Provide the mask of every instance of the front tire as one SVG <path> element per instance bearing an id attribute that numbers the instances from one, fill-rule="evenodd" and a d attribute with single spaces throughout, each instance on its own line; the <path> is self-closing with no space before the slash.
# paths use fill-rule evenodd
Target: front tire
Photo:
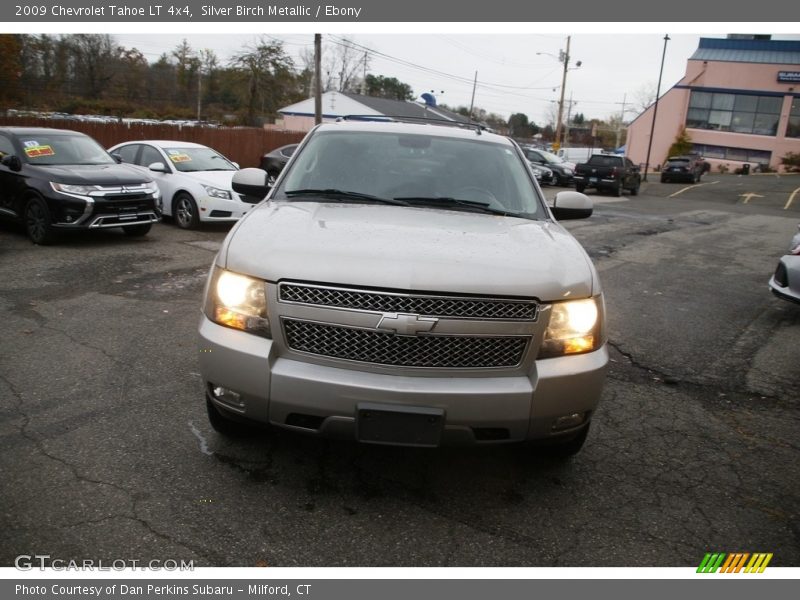
<path id="1" fill-rule="evenodd" d="M 580 193 L 584 193 L 586 189 L 586 185 L 584 184 L 576 184 L 576 191 Z"/>
<path id="2" fill-rule="evenodd" d="M 241 437 L 250 435 L 255 431 L 255 427 L 249 424 L 231 419 L 222 414 L 220 410 L 216 408 L 210 399 L 206 398 L 206 406 L 208 419 L 210 424 L 215 431 L 227 437 Z"/>
<path id="3" fill-rule="evenodd" d="M 632 196 L 637 196 L 639 192 L 641 184 L 641 180 L 638 180 L 635 187 L 630 190 L 631 197 Z"/>
<path id="4" fill-rule="evenodd" d="M 24 218 L 26 233 L 33 243 L 37 245 L 49 245 L 55 240 L 55 233 L 52 226 L 52 220 L 49 209 L 44 201 L 39 198 L 31 198 L 27 203 L 25 207 Z"/>
<path id="5" fill-rule="evenodd" d="M 133 237 L 138 237 L 145 236 L 151 229 L 152 225 L 153 224 L 149 223 L 142 224 L 133 226 L 123 227 L 123 232 L 127 235 Z"/>
<path id="6" fill-rule="evenodd" d="M 613 195 L 617 197 L 621 197 L 623 194 L 623 185 L 622 181 L 619 181 L 615 187 L 613 189 Z"/>
<path id="7" fill-rule="evenodd" d="M 199 213 L 197 205 L 193 197 L 186 193 L 180 193 L 175 198 L 173 202 L 173 217 L 177 226 L 183 229 L 196 229 L 200 224 Z"/>
<path id="8" fill-rule="evenodd" d="M 582 448 L 587 438 L 590 427 L 590 422 L 579 432 L 565 441 L 550 443 L 537 447 L 538 451 L 543 455 L 558 460 L 565 460 L 577 454 Z"/>

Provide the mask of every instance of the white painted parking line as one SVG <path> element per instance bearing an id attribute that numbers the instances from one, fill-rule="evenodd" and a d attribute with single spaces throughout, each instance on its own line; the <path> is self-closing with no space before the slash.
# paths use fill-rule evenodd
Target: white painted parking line
<path id="1" fill-rule="evenodd" d="M 711 185 L 719 183 L 719 181 L 711 181 L 713 182 L 702 183 L 691 185 L 683 188 L 674 193 L 669 196 L 671 198 L 677 196 L 682 193 L 686 191 L 694 188 L 701 187 L 707 185 Z"/>
<path id="2" fill-rule="evenodd" d="M 784 210 L 787 210 L 791 206 L 794 199 L 796 195 L 800 192 L 800 188 L 796 188 L 791 194 L 785 206 L 784 205 Z"/>
<path id="3" fill-rule="evenodd" d="M 765 196 L 754 193 L 750 192 L 750 193 L 741 194 L 740 197 L 744 197 L 743 204 L 748 204 L 750 199 L 753 198 L 765 198 L 763 197 Z"/>

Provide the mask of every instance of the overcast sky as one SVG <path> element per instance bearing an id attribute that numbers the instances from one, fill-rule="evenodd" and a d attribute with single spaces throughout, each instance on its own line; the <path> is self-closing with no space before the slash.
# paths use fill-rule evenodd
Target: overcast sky
<path id="1" fill-rule="evenodd" d="M 563 66 L 555 58 L 566 45 L 566 34 L 465 34 L 459 33 L 399 34 L 323 33 L 323 40 L 346 37 L 371 50 L 369 72 L 398 79 L 411 85 L 416 95 L 433 90 L 441 102 L 452 106 L 469 105 L 475 71 L 479 74 L 475 105 L 505 117 L 521 111 L 536 123 L 545 123 L 549 112 L 559 97 Z M 605 118 L 621 111 L 624 98 L 632 110 L 640 102 L 643 88 L 656 86 L 664 41 L 664 33 L 611 35 L 578 33 L 571 36 L 570 67 L 581 61 L 581 66 L 568 72 L 565 99 L 574 98 L 573 112 L 583 113 L 586 118 Z M 258 42 L 258 34 L 215 35 L 113 34 L 118 43 L 128 48 L 137 47 L 150 62 L 170 51 L 185 37 L 194 49 L 209 48 L 215 51 L 223 64 L 246 45 Z M 683 76 L 687 60 L 697 47 L 701 35 L 669 34 L 662 84 L 662 93 Z M 268 38 L 284 41 L 287 52 L 296 58 L 303 49 L 313 49 L 313 33 L 265 34 Z M 637 111 L 629 111 L 625 119 L 632 119 Z M 799 38 L 780 34 L 776 39 Z M 717 32 L 704 37 L 725 37 Z"/>
<path id="2" fill-rule="evenodd" d="M 493 23 L 463 22 L 441 23 L 294 23 L 254 21 L 237 23 L 0 23 L 0 31 L 38 33 L 110 33 L 122 46 L 139 48 L 151 62 L 173 49 L 185 37 L 194 49 L 213 48 L 223 64 L 246 45 L 256 43 L 260 35 L 284 41 L 287 52 L 294 57 L 313 48 L 313 33 L 322 30 L 323 40 L 346 37 L 373 51 L 368 69 L 372 74 L 394 77 L 410 85 L 417 95 L 434 90 L 440 101 L 451 106 L 470 105 L 473 77 L 479 72 L 475 105 L 506 117 L 520 111 L 537 123 L 546 123 L 560 92 L 562 68 L 556 57 L 565 46 L 568 33 L 571 37 L 571 67 L 581 60 L 582 67 L 568 71 L 566 99 L 572 94 L 575 110 L 588 118 L 606 118 L 621 111 L 623 99 L 632 107 L 639 107 L 643 88 L 656 88 L 665 32 L 670 35 L 663 72 L 662 93 L 682 78 L 687 60 L 697 48 L 699 37 L 724 37 L 728 33 L 772 34 L 774 39 L 800 39 L 800 23 L 788 22 L 731 23 L 719 22 L 628 23 L 536 22 Z M 625 119 L 631 120 L 637 113 L 629 110 Z"/>

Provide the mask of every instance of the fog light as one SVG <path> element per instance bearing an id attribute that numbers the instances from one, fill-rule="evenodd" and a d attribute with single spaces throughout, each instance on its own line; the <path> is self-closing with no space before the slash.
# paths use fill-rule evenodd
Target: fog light
<path id="1" fill-rule="evenodd" d="M 242 398 L 241 394 L 227 388 L 220 386 L 216 386 L 210 385 L 211 392 L 215 399 L 222 403 L 237 408 L 242 409 L 246 406 Z"/>
<path id="2" fill-rule="evenodd" d="M 553 422 L 552 430 L 560 430 L 573 428 L 582 424 L 585 419 L 585 415 L 582 413 L 574 413 L 560 417 Z"/>

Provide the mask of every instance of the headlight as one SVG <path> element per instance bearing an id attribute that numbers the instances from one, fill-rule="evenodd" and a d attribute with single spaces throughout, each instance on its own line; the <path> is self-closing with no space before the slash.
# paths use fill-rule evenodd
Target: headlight
<path id="1" fill-rule="evenodd" d="M 597 349 L 603 344 L 602 311 L 602 295 L 594 298 L 559 302 L 552 305 L 549 323 L 537 358 L 549 358 L 559 356 L 589 352 Z"/>
<path id="2" fill-rule="evenodd" d="M 65 184 L 53 182 L 50 182 L 51 188 L 57 192 L 87 196 L 98 189 L 97 186 L 91 185 L 79 185 Z"/>
<path id="3" fill-rule="evenodd" d="M 564 169 L 564 174 L 568 176 L 569 176 L 573 175 L 573 171 L 571 169 L 567 168 Z"/>
<path id="4" fill-rule="evenodd" d="M 204 310 L 207 317 L 215 323 L 264 337 L 271 338 L 271 331 L 267 311 L 265 281 L 235 273 L 215 266 L 211 276 L 208 287 Z"/>
<path id="5" fill-rule="evenodd" d="M 214 187 L 213 186 L 203 185 L 203 187 L 207 194 L 211 197 L 223 199 L 231 199 L 231 194 L 229 191 Z"/>
<path id="6" fill-rule="evenodd" d="M 155 182 L 150 182 L 148 183 L 144 183 L 143 185 L 143 189 L 148 193 L 157 194 L 158 196 L 159 192 L 159 188 Z"/>

